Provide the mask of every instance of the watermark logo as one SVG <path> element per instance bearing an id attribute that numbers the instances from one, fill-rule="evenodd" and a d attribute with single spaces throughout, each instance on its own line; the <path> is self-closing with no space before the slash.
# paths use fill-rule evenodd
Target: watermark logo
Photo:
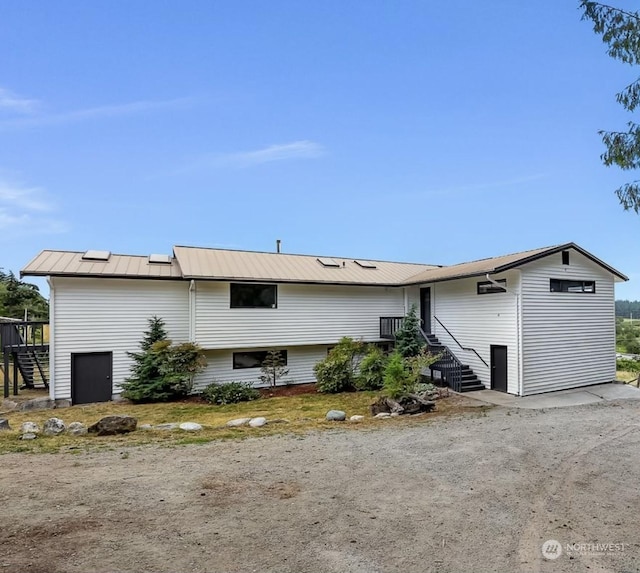
<path id="1" fill-rule="evenodd" d="M 562 545 L 556 540 L 551 539 L 546 541 L 542 545 L 542 554 L 545 559 L 552 560 L 556 559 L 562 555 Z"/>
<path id="2" fill-rule="evenodd" d="M 558 540 L 550 539 L 543 543 L 541 548 L 542 556 L 548 560 L 555 560 L 565 553 L 569 556 L 581 555 L 582 556 L 603 556 L 625 551 L 625 543 L 568 543 L 563 546 Z"/>

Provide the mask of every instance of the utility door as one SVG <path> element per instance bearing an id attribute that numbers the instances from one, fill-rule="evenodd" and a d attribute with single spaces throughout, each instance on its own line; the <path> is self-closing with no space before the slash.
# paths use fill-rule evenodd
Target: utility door
<path id="1" fill-rule="evenodd" d="M 491 359 L 491 389 L 507 393 L 507 347 L 505 346 L 491 345 L 490 349 Z"/>
<path id="2" fill-rule="evenodd" d="M 431 291 L 430 287 L 420 288 L 420 317 L 422 321 L 421 327 L 426 334 L 431 334 Z"/>
<path id="3" fill-rule="evenodd" d="M 72 404 L 82 404 L 108 401 L 112 399 L 112 363 L 113 359 L 111 351 L 95 353 L 75 353 L 71 355 L 71 388 Z"/>

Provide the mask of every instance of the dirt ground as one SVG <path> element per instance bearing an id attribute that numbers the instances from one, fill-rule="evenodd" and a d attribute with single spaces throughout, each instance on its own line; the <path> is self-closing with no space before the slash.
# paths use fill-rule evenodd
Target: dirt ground
<path id="1" fill-rule="evenodd" d="M 640 460 L 640 403 L 628 402 L 541 411 L 496 409 L 414 425 L 388 426 L 378 430 L 331 430 L 300 437 L 278 436 L 170 448 L 153 446 L 89 453 L 44 455 L 8 454 L 0 457 L 0 571 L 41 573 L 132 572 L 421 572 L 635 572 L 640 570 L 640 545 L 638 535 Z M 564 553 L 555 560 L 544 560 L 540 545 L 551 538 L 558 541 Z M 607 548 L 572 545 L 596 543 Z"/>

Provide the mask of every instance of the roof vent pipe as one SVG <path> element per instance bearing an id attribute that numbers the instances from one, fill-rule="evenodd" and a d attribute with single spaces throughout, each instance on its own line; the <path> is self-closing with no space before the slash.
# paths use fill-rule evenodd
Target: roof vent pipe
<path id="1" fill-rule="evenodd" d="M 278 239 L 276 241 L 276 251 L 278 254 L 281 253 L 281 241 L 282 240 Z"/>

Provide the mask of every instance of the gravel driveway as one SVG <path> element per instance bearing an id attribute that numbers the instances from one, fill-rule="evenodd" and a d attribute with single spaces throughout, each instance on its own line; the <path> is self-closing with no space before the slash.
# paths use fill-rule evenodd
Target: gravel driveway
<path id="1" fill-rule="evenodd" d="M 48 573 L 77 572 L 365 572 L 596 572 L 640 571 L 640 546 L 638 539 L 640 464 L 640 402 L 612 403 L 543 411 L 495 409 L 407 426 L 381 420 L 381 430 L 336 430 L 299 437 L 276 436 L 177 448 L 146 447 L 119 451 L 49 455 L 8 454 L 1 457 L 0 488 L 0 571 Z M 564 553 L 555 560 L 545 560 L 540 549 L 543 541 L 556 539 Z"/>

